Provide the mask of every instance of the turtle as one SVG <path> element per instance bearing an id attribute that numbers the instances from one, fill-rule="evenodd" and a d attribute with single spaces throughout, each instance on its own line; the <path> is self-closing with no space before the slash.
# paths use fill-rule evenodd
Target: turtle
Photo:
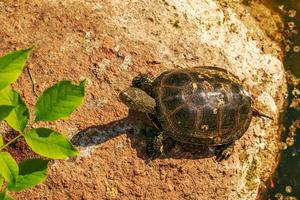
<path id="1" fill-rule="evenodd" d="M 211 66 L 199 66 L 197 67 L 192 67 L 169 70 L 162 73 L 154 79 L 145 74 L 140 74 L 132 80 L 132 85 L 119 94 L 120 100 L 132 110 L 146 113 L 158 129 L 157 134 L 152 135 L 147 143 L 147 150 L 149 157 L 154 157 L 163 153 L 163 141 L 169 137 L 182 143 L 187 143 L 197 145 L 204 145 L 215 148 L 216 159 L 220 161 L 228 159 L 232 152 L 236 140 L 242 137 L 250 125 L 251 120 L 253 116 L 272 118 L 257 110 L 253 105 L 253 98 L 245 89 L 237 76 L 222 68 Z"/>

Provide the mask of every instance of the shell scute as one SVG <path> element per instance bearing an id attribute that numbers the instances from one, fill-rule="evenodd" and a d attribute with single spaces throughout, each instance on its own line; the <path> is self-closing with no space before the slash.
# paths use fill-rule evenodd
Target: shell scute
<path id="1" fill-rule="evenodd" d="M 190 78 L 188 74 L 182 72 L 178 72 L 167 76 L 166 77 L 163 83 L 165 85 L 169 86 L 180 87 L 185 85 L 189 83 L 190 82 Z"/>
<path id="2" fill-rule="evenodd" d="M 196 113 L 196 111 L 190 107 L 189 106 L 185 106 L 175 112 L 169 117 L 171 120 L 174 128 L 178 130 L 178 132 L 189 135 L 193 133 L 193 130 L 190 128 L 195 126 L 195 119 L 194 117 Z"/>
<path id="3" fill-rule="evenodd" d="M 205 91 L 198 85 L 198 87 L 195 92 L 190 95 L 190 100 L 192 104 L 202 106 L 206 104 L 207 104 L 207 99 Z"/>
<path id="4" fill-rule="evenodd" d="M 218 126 L 218 122 L 217 109 L 210 106 L 205 106 L 201 111 L 203 117 L 202 118 L 200 122 L 199 129 L 204 132 L 205 135 L 210 135 L 212 136 L 217 134 L 214 134 L 214 133 Z"/>
<path id="5" fill-rule="evenodd" d="M 184 104 L 184 103 L 183 99 L 178 96 L 178 97 L 175 96 L 174 98 L 167 100 L 164 101 L 165 114 L 166 113 L 171 113 L 173 112 L 178 108 Z"/>
<path id="6" fill-rule="evenodd" d="M 159 89 L 161 90 L 160 93 L 161 91 L 162 100 L 166 100 L 171 99 L 175 97 L 178 98 L 176 97 L 180 98 L 181 93 L 181 89 L 174 87 L 163 87 Z"/>
<path id="7" fill-rule="evenodd" d="M 244 121 L 249 117 L 250 107 L 249 105 L 245 103 L 246 104 L 243 104 L 240 108 L 240 113 L 239 111 L 240 116 L 239 120 L 242 121 Z"/>
<path id="8" fill-rule="evenodd" d="M 236 115 L 238 112 L 238 108 L 235 106 L 229 105 L 225 105 L 223 111 L 223 115 L 221 120 L 222 122 L 222 126 L 221 124 L 222 129 L 230 129 L 235 128 L 236 124 L 237 126 L 236 119 Z"/>

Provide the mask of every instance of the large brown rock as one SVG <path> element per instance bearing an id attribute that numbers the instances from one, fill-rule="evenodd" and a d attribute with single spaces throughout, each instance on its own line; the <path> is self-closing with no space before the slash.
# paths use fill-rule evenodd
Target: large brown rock
<path id="1" fill-rule="evenodd" d="M 15 48 L 28 47 L 35 43 L 36 47 L 28 63 L 34 83 L 37 95 L 60 79 L 69 79 L 75 81 L 86 78 L 88 82 L 85 103 L 70 119 L 42 125 L 46 125 L 68 134 L 70 138 L 83 130 L 76 138 L 76 143 L 82 145 L 80 158 L 70 160 L 56 161 L 51 164 L 47 181 L 42 186 L 14 195 L 18 199 L 208 199 L 255 199 L 260 185 L 270 174 L 276 165 L 279 150 L 280 126 L 280 112 L 283 107 L 286 90 L 284 69 L 281 60 L 281 51 L 278 44 L 271 39 L 275 37 L 279 21 L 272 21 L 272 12 L 254 12 L 237 1 L 173 0 L 139 0 L 135 1 L 125 0 L 70 0 L 60 1 L 56 0 L 42 1 L 38 0 L 24 1 L 7 0 L 0 2 L 1 39 L 0 48 L 1 54 Z M 234 153 L 226 162 L 218 163 L 211 157 L 200 159 L 177 144 L 166 159 L 158 159 L 146 164 L 145 159 L 143 137 L 130 131 L 126 134 L 120 134 L 130 129 L 138 130 L 137 120 L 129 119 L 117 121 L 127 116 L 127 108 L 118 101 L 118 92 L 129 86 L 132 78 L 139 73 L 147 73 L 155 76 L 168 69 L 180 67 L 198 66 L 199 65 L 213 65 L 225 68 L 238 76 L 244 83 L 246 88 L 253 94 L 256 106 L 266 113 L 274 117 L 274 121 L 261 118 L 254 118 L 249 129 L 237 143 Z M 31 111 L 36 100 L 28 74 L 24 73 L 15 85 L 25 98 Z M 266 27 L 265 20 L 266 16 L 272 26 Z M 95 125 L 101 125 L 97 128 L 87 129 Z"/>

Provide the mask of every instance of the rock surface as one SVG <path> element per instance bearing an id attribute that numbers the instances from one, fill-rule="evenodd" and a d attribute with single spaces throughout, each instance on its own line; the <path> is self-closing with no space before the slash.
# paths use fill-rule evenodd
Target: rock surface
<path id="1" fill-rule="evenodd" d="M 286 90 L 285 75 L 281 60 L 282 54 L 278 44 L 273 41 L 280 27 L 280 21 L 272 21 L 272 12 L 266 9 L 259 9 L 259 13 L 237 1 L 177 0 L 140 0 L 136 1 L 124 0 L 80 0 L 18 1 L 9 0 L 0 2 L 1 39 L 0 50 L 1 54 L 15 48 L 25 48 L 35 43 L 36 47 L 27 65 L 33 79 L 34 87 L 27 73 L 23 74 L 15 85 L 22 94 L 31 110 L 36 100 L 33 90 L 39 95 L 45 89 L 59 80 L 68 79 L 77 82 L 81 79 L 88 79 L 85 103 L 70 119 L 40 125 L 45 125 L 66 133 L 70 138 L 80 132 L 73 141 L 81 146 L 81 155 L 75 160 L 54 161 L 51 165 L 47 181 L 36 188 L 14 195 L 18 199 L 220 199 L 255 199 L 261 184 L 272 172 L 276 164 L 279 150 L 280 126 L 280 113 L 283 109 Z M 200 160 L 196 153 L 184 150 L 180 144 L 176 144 L 167 158 L 146 163 L 143 137 L 137 133 L 139 128 L 137 117 L 124 119 L 127 115 L 127 108 L 118 101 L 118 93 L 129 85 L 132 78 L 139 73 L 146 73 L 155 76 L 167 69 L 201 65 L 209 65 L 223 67 L 237 75 L 254 97 L 255 105 L 263 111 L 274 117 L 274 121 L 261 118 L 254 118 L 248 131 L 237 143 L 233 155 L 226 161 L 219 163 L 207 155 Z M 266 27 L 266 17 L 272 26 Z M 1 130 L 7 130 L 3 124 Z"/>

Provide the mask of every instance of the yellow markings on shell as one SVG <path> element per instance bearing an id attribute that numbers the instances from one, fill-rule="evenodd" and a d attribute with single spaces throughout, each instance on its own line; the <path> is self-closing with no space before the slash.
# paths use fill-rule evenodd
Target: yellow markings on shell
<path id="1" fill-rule="evenodd" d="M 225 98 L 223 94 L 220 95 L 216 98 L 218 107 L 220 107 L 224 106 L 225 103 L 224 98 Z"/>
<path id="2" fill-rule="evenodd" d="M 214 108 L 213 110 L 213 114 L 217 114 L 217 108 Z"/>
<path id="3" fill-rule="evenodd" d="M 213 139 L 215 144 L 219 144 L 221 142 L 221 138 L 220 137 L 216 137 Z"/>
<path id="4" fill-rule="evenodd" d="M 208 125 L 201 125 L 200 129 L 201 127 L 201 130 L 207 131 L 209 128 L 209 126 Z"/>
<path id="5" fill-rule="evenodd" d="M 193 91 L 195 91 L 198 87 L 196 83 L 192 83 Z"/>

